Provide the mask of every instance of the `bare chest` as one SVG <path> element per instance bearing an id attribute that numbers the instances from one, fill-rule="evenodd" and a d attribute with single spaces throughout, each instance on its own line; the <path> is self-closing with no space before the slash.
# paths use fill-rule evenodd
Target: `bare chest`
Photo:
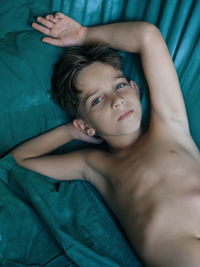
<path id="1" fill-rule="evenodd" d="M 178 215 L 181 208 L 181 204 L 176 207 L 175 203 L 184 203 L 182 209 L 183 211 L 185 206 L 189 205 L 191 212 L 195 217 L 196 222 L 200 230 L 200 215 L 197 222 L 196 218 L 197 210 L 199 215 L 200 213 L 200 205 L 191 204 L 194 196 L 199 195 L 200 200 L 200 170 L 199 157 L 188 151 L 177 146 L 165 146 L 157 149 L 144 150 L 137 153 L 130 154 L 128 158 L 124 157 L 115 159 L 110 167 L 108 186 L 109 195 L 107 197 L 107 202 L 118 218 L 126 231 L 129 238 L 138 244 L 144 244 L 148 229 L 157 223 L 157 218 L 168 216 L 175 219 Z M 189 224 L 185 228 L 190 227 Z"/>
<path id="2" fill-rule="evenodd" d="M 179 149 L 168 149 L 159 149 L 158 151 L 154 151 L 139 155 L 131 155 L 126 159 L 119 159 L 115 161 L 113 165 L 110 166 L 109 179 L 110 185 L 116 193 L 121 192 L 133 194 L 138 197 L 151 191 L 155 194 L 159 192 L 163 194 L 176 193 L 186 191 L 196 186 L 200 181 L 200 157 Z"/>

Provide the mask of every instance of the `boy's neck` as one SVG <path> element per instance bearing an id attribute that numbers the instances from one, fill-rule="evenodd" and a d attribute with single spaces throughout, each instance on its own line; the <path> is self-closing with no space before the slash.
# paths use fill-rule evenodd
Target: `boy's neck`
<path id="1" fill-rule="evenodd" d="M 103 137 L 106 142 L 107 142 L 110 147 L 110 151 L 114 151 L 113 152 L 125 149 L 129 147 L 138 141 L 138 140 L 142 134 L 142 131 L 141 126 L 135 133 L 131 135 L 117 136 L 109 136 Z"/>

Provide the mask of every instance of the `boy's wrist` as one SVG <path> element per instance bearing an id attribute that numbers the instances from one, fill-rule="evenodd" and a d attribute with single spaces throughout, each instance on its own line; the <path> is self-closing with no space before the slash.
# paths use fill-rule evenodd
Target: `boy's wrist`
<path id="1" fill-rule="evenodd" d="M 95 33 L 97 26 L 93 26 L 95 27 L 85 27 L 82 40 L 83 40 L 83 44 L 87 44 L 86 45 L 88 44 L 101 42 L 97 37 L 98 35 L 98 33 L 96 37 L 96 31 Z"/>
<path id="2" fill-rule="evenodd" d="M 83 45 L 87 43 L 87 37 L 89 28 L 88 27 L 84 27 L 83 25 L 82 35 L 81 38 L 81 42 Z"/>

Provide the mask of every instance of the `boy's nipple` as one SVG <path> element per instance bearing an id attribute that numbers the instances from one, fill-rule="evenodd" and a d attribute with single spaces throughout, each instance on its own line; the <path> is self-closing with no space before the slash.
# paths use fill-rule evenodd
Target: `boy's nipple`
<path id="1" fill-rule="evenodd" d="M 175 150 L 171 149 L 170 148 L 170 152 L 174 155 L 177 155 L 178 154 Z"/>
<path id="2" fill-rule="evenodd" d="M 120 181 L 117 180 L 116 184 L 117 188 L 121 188 L 122 185 Z"/>

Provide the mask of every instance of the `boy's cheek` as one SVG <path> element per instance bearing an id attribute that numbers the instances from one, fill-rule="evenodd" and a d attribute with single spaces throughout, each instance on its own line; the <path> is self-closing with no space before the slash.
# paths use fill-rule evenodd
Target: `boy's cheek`
<path id="1" fill-rule="evenodd" d="M 101 130 L 108 125 L 108 119 L 107 119 L 108 117 L 101 113 L 100 114 L 96 114 L 90 117 L 91 124 L 92 124 L 94 128 L 98 131 L 98 129 L 102 129 Z"/>

